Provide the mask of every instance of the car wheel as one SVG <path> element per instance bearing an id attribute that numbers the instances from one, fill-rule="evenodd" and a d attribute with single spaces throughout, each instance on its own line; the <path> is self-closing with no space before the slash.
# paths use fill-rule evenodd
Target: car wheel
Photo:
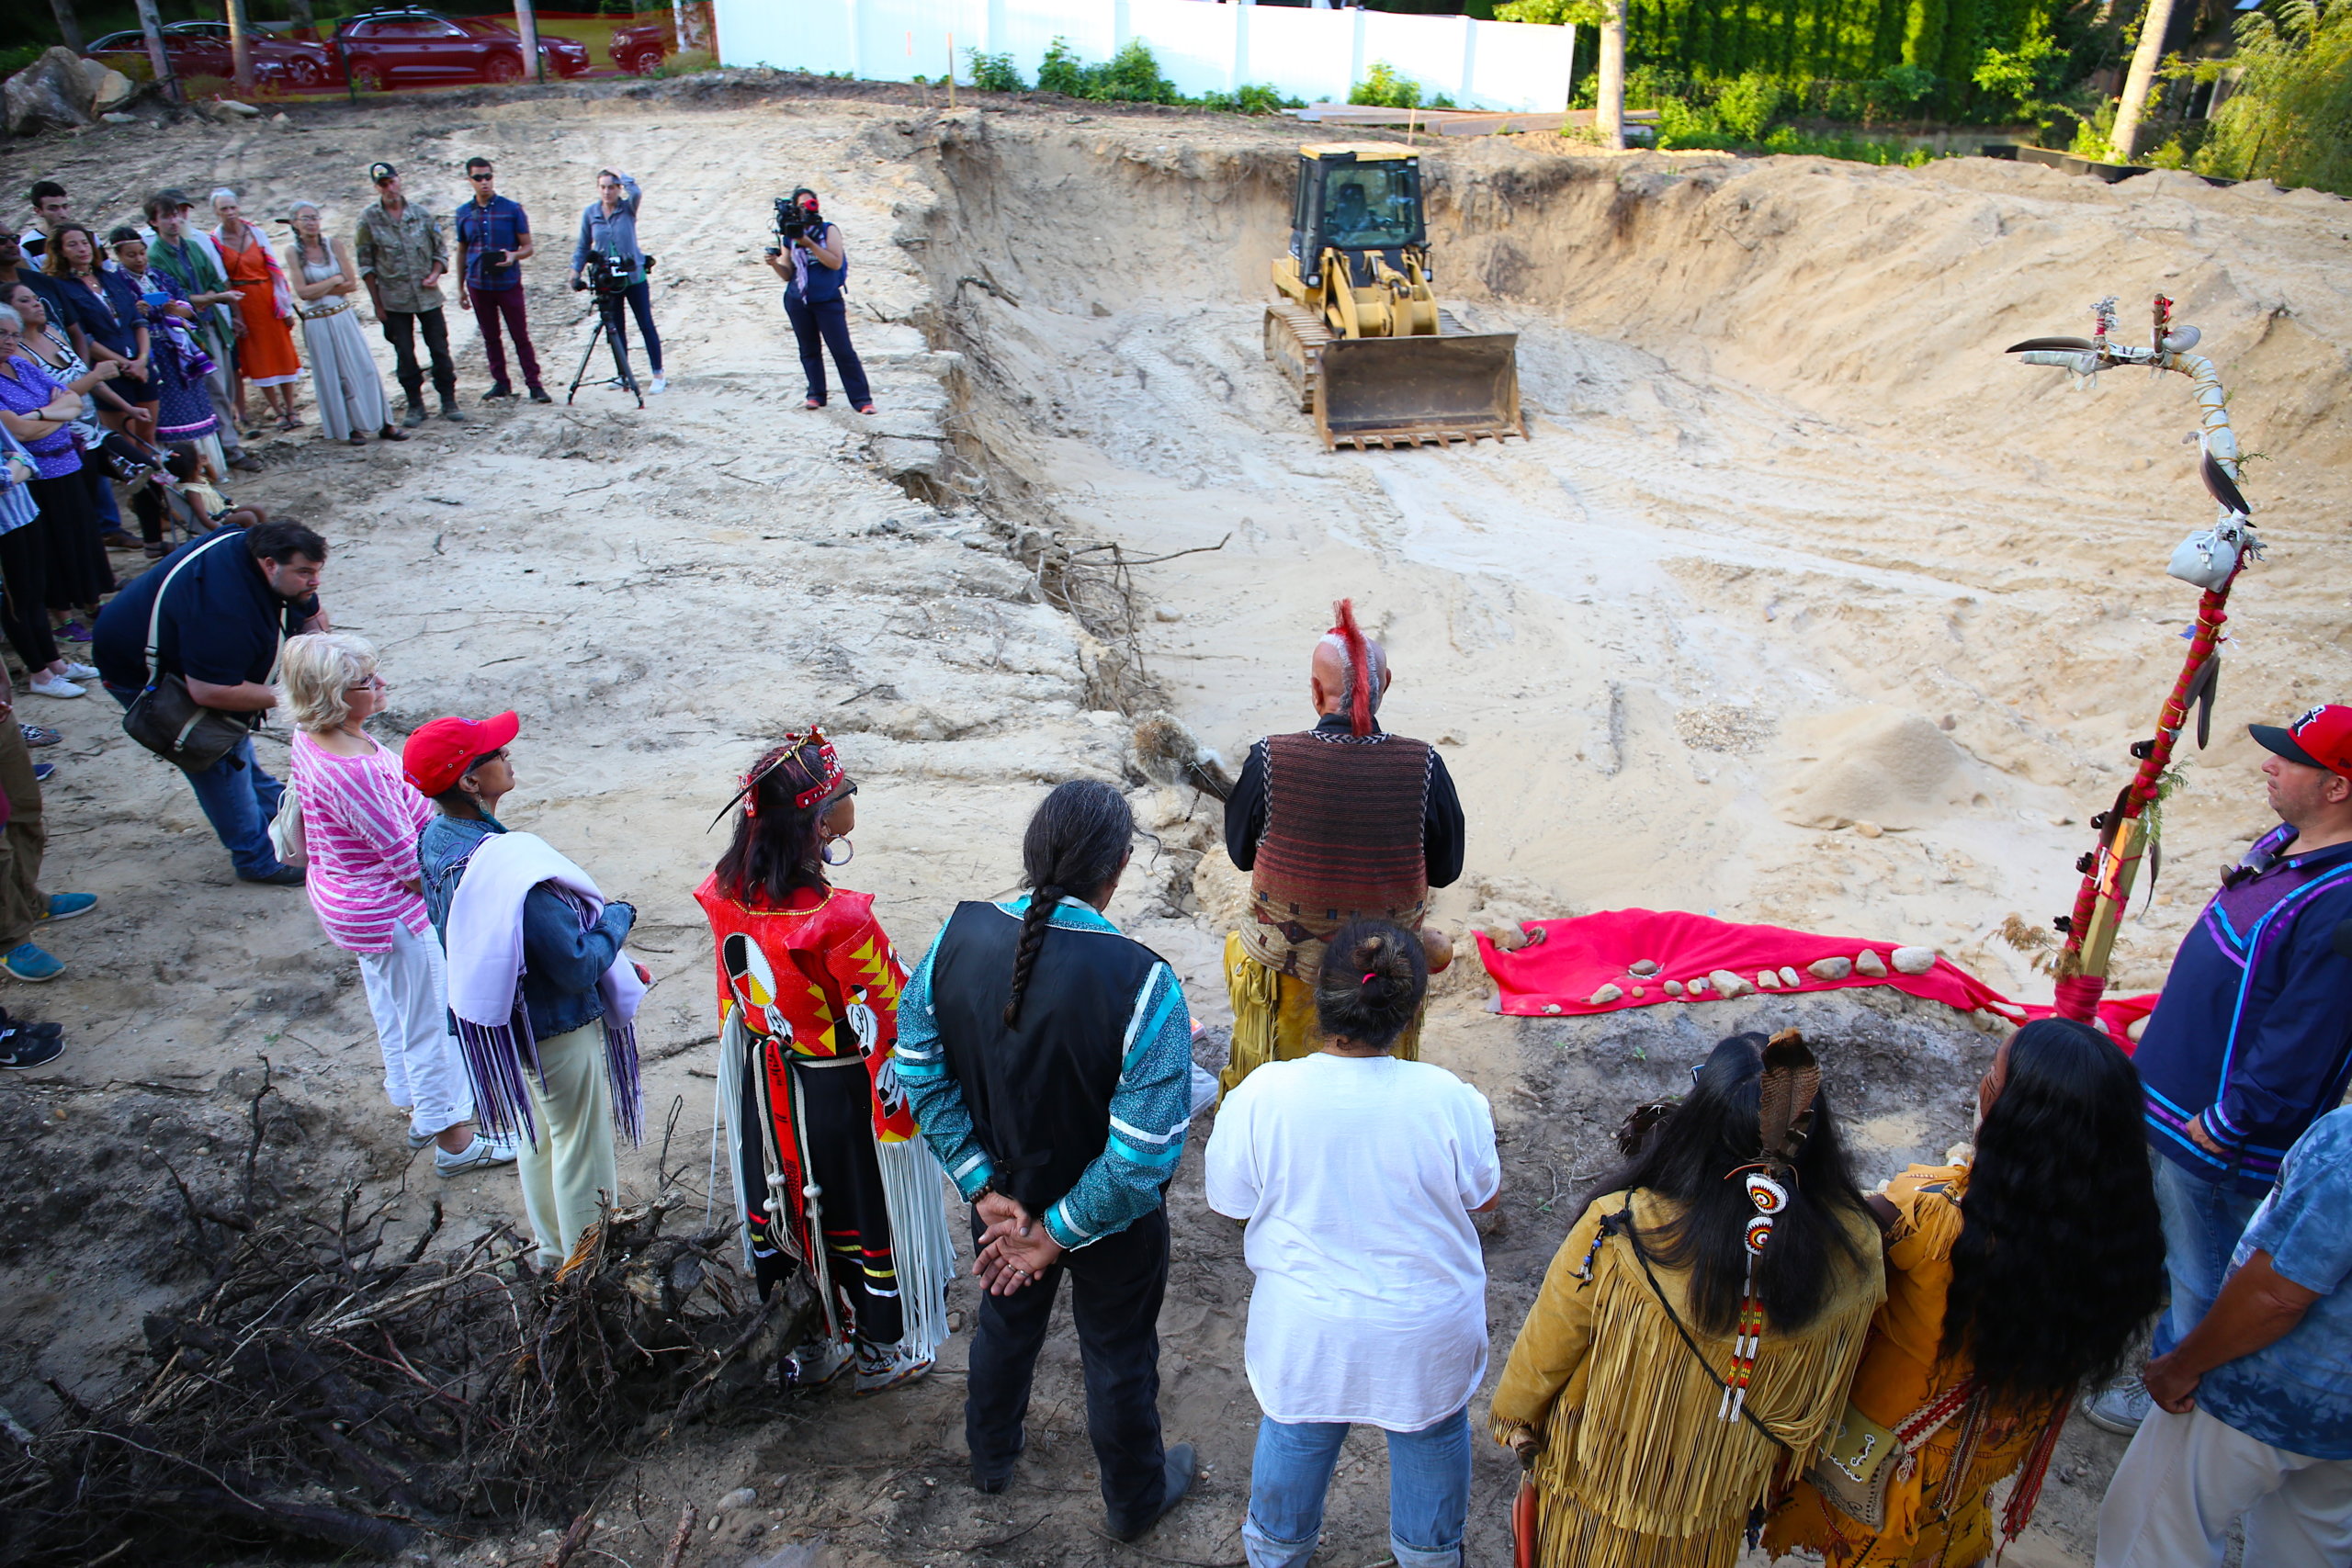
<path id="1" fill-rule="evenodd" d="M 377 93 L 388 90 L 382 68 L 373 63 L 356 63 L 350 69 L 351 85 L 359 92 Z"/>
<path id="2" fill-rule="evenodd" d="M 484 67 L 485 80 L 494 84 L 512 84 L 521 80 L 524 73 L 522 62 L 516 57 L 502 54 L 492 58 Z"/>
<path id="3" fill-rule="evenodd" d="M 628 60 L 628 68 L 630 73 L 641 76 L 651 75 L 662 66 L 664 56 L 660 50 L 649 49 L 637 53 Z"/>
<path id="4" fill-rule="evenodd" d="M 322 73 L 317 62 L 306 58 L 299 58 L 288 63 L 287 73 L 291 85 L 300 88 L 310 88 L 317 86 L 322 79 Z"/>

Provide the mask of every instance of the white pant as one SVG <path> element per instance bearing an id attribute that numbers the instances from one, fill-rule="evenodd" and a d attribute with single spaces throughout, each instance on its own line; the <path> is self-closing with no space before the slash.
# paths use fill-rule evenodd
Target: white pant
<path id="1" fill-rule="evenodd" d="M 396 924 L 391 947 L 387 953 L 356 954 L 385 1065 L 385 1090 L 392 1104 L 410 1111 L 412 1134 L 429 1136 L 472 1119 L 473 1107 L 457 1042 L 448 1030 L 443 952 L 431 932 L 417 935 Z"/>
<path id="2" fill-rule="evenodd" d="M 2245 1516 L 2245 1562 L 2252 1568 L 2341 1568 L 2352 1560 L 2352 1461 L 2317 1460 L 2264 1444 L 2199 1408 L 2183 1416 L 2155 1407 L 2140 1427 L 2113 1478 L 2101 1506 L 2095 1568 L 2221 1568 L 2231 1522 Z"/>

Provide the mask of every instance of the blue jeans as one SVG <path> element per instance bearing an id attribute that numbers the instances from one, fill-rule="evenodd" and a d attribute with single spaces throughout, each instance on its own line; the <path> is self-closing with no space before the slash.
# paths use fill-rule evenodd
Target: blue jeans
<path id="1" fill-rule="evenodd" d="M 2261 1200 L 2238 1194 L 2230 1182 L 2209 1182 L 2164 1156 L 2151 1152 L 2151 1159 L 2165 1241 L 2171 1305 L 2157 1325 L 2153 1352 L 2167 1354 L 2210 1310 L 2224 1280 L 2234 1248 Z"/>
<path id="2" fill-rule="evenodd" d="M 823 354 L 829 349 L 841 377 L 844 395 L 854 409 L 871 400 L 869 385 L 860 359 L 851 343 L 844 302 L 841 298 L 810 303 L 802 299 L 797 288 L 786 288 L 784 298 L 785 308 L 796 335 L 809 399 L 823 404 L 829 398 Z"/>
<path id="3" fill-rule="evenodd" d="M 624 297 L 630 313 L 634 316 L 643 342 L 651 374 L 657 378 L 662 375 L 662 359 L 661 341 L 653 321 L 648 282 L 642 280 L 629 287 Z M 625 317 L 619 322 L 621 335 L 619 346 L 625 354 L 627 347 L 627 322 Z"/>
<path id="4" fill-rule="evenodd" d="M 284 785 L 259 767 L 249 738 L 216 763 L 201 772 L 184 772 L 206 818 L 223 846 L 229 850 L 237 876 L 250 880 L 266 876 L 279 867 L 266 830 L 283 797 Z M 108 683 L 105 689 L 127 710 L 139 693 Z"/>
<path id="5" fill-rule="evenodd" d="M 1328 1488 L 1349 1427 L 1346 1423 L 1283 1423 L 1262 1416 L 1253 1459 L 1250 1501 L 1242 1534 L 1250 1568 L 1303 1568 L 1317 1550 Z M 1386 1433 L 1390 1474 L 1390 1545 L 1398 1568 L 1460 1568 L 1471 1476 L 1470 1433 L 1465 1408 L 1419 1431 Z"/>

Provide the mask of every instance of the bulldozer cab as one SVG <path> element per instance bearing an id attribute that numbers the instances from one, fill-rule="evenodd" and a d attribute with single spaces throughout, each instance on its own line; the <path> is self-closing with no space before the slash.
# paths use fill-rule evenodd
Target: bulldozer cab
<path id="1" fill-rule="evenodd" d="M 1311 144 L 1301 149 L 1290 249 L 1303 278 L 1317 288 L 1324 251 L 1334 248 L 1356 259 L 1363 253 L 1384 253 L 1393 266 L 1405 249 L 1422 250 L 1426 243 L 1418 156 L 1407 150 L 1385 145 Z"/>

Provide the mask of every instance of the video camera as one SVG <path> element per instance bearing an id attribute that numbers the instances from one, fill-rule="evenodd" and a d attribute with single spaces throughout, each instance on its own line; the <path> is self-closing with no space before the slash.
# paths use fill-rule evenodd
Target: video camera
<path id="1" fill-rule="evenodd" d="M 574 276 L 573 287 L 575 291 L 592 288 L 601 297 L 624 295 L 634 284 L 636 267 L 616 252 L 591 254 L 584 269 L 585 276 Z M 654 257 L 646 254 L 639 264 L 649 276 L 654 265 Z"/>
<path id="2" fill-rule="evenodd" d="M 780 254 L 783 247 L 797 240 L 820 232 L 830 221 L 814 207 L 802 207 L 789 196 L 774 200 L 775 231 L 779 245 L 768 251 L 771 255 Z"/>

